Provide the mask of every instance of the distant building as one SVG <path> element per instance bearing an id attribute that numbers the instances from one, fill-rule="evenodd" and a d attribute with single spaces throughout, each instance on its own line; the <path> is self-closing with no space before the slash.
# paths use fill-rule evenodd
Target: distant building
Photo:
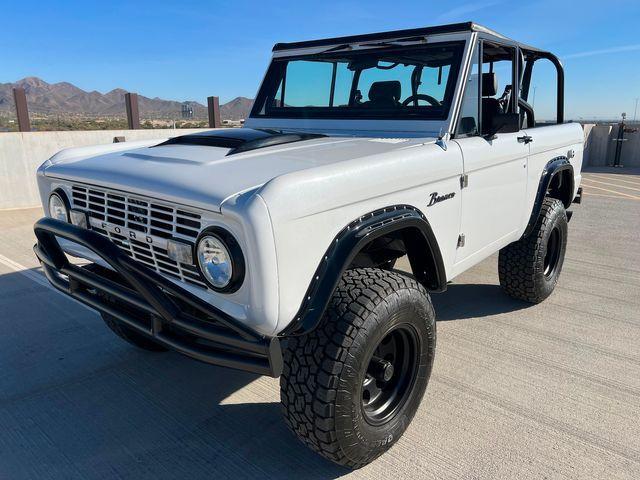
<path id="1" fill-rule="evenodd" d="M 186 102 L 182 104 L 181 114 L 183 119 L 192 119 L 194 116 L 194 110 L 192 105 Z"/>

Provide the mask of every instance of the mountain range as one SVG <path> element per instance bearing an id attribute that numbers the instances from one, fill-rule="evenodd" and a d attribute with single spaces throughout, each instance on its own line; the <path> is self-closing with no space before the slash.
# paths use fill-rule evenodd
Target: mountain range
<path id="1" fill-rule="evenodd" d="M 0 83 L 0 115 L 15 112 L 12 88 L 19 87 L 24 88 L 30 113 L 45 115 L 62 115 L 108 117 L 124 117 L 126 113 L 124 100 L 125 90 L 118 88 L 104 94 L 94 90 L 88 92 L 68 82 L 63 82 L 51 84 L 37 77 L 28 77 L 13 83 Z M 181 102 L 157 98 L 150 98 L 139 94 L 138 98 L 139 108 L 141 118 L 180 119 L 184 103 L 193 108 L 194 118 L 201 119 L 207 118 L 207 107 L 195 101 Z M 253 100 L 245 97 L 238 97 L 220 106 L 222 120 L 240 120 L 248 117 Z"/>

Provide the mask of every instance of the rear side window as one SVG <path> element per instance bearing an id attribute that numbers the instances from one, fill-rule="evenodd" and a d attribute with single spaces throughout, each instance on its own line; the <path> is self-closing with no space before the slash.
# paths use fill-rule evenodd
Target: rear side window
<path id="1" fill-rule="evenodd" d="M 557 69 L 550 60 L 543 58 L 539 58 L 533 64 L 528 95 L 528 102 L 535 113 L 535 126 L 539 126 L 557 123 Z"/>

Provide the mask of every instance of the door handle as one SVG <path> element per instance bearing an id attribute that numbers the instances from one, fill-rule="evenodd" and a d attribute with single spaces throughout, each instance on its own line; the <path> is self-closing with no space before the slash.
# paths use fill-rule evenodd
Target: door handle
<path id="1" fill-rule="evenodd" d="M 527 135 L 523 136 L 517 137 L 518 142 L 527 144 L 533 142 L 533 138 L 530 136 Z"/>

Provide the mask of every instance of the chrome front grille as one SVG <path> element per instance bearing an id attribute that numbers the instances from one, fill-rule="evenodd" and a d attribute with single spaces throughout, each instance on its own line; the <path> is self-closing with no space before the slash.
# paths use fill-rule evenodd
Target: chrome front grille
<path id="1" fill-rule="evenodd" d="M 147 198 L 122 192 L 81 185 L 72 185 L 72 200 L 73 208 L 82 209 L 88 213 L 92 229 L 107 237 L 122 249 L 126 254 L 159 272 L 203 288 L 207 288 L 196 266 L 179 263 L 169 258 L 166 247 L 166 241 L 172 239 L 193 245 L 201 229 L 201 217 L 198 213 Z"/>

